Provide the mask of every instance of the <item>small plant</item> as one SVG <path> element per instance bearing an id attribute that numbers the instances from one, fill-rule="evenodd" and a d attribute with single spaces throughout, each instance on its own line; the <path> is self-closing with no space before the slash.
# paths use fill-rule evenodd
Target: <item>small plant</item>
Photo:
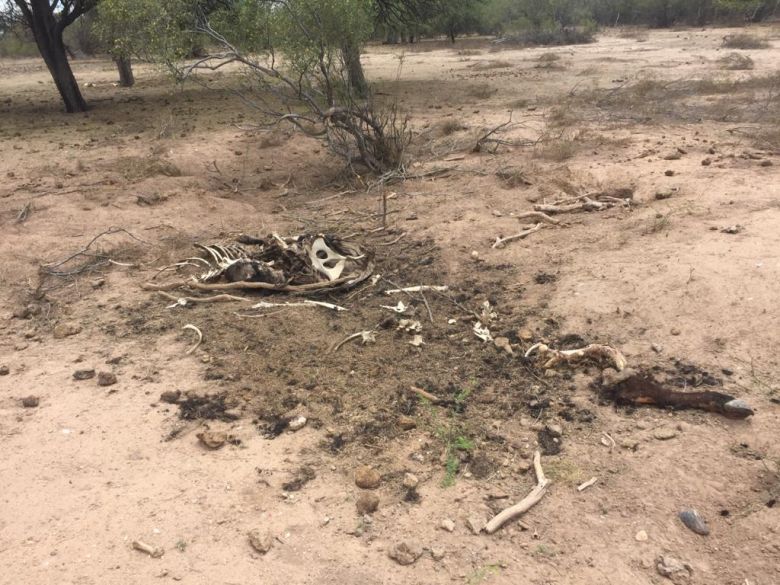
<path id="1" fill-rule="evenodd" d="M 175 546 L 177 550 L 181 553 L 185 552 L 188 545 L 188 543 L 182 539 L 181 539 L 176 542 Z"/>
<path id="2" fill-rule="evenodd" d="M 728 35 L 723 39 L 722 46 L 726 48 L 746 50 L 763 49 L 770 47 L 770 43 L 765 39 L 746 33 L 735 33 L 737 34 Z"/>
<path id="3" fill-rule="evenodd" d="M 488 564 L 474 570 L 471 574 L 467 576 L 466 581 L 467 585 L 479 585 L 487 580 L 491 576 L 500 573 L 500 566 L 496 564 Z"/>
<path id="4" fill-rule="evenodd" d="M 731 70 L 752 70 L 754 67 L 754 61 L 750 56 L 735 52 L 732 52 L 719 59 L 718 62 L 721 68 Z"/>
<path id="5" fill-rule="evenodd" d="M 442 487 L 449 487 L 454 485 L 461 461 L 460 453 L 473 451 L 475 447 L 473 440 L 468 437 L 462 427 L 459 419 L 460 415 L 465 409 L 466 402 L 471 392 L 469 388 L 458 391 L 453 397 L 453 401 L 449 413 L 449 423 L 436 429 L 436 436 L 444 442 L 445 456 L 445 475 L 442 481 Z"/>

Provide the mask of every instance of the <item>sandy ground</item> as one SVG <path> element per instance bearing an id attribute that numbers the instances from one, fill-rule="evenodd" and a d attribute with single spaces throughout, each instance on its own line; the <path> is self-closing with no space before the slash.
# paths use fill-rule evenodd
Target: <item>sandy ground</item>
<path id="1" fill-rule="evenodd" d="M 0 583 L 337 583 L 426 583 L 637 584 L 669 582 L 655 569 L 658 556 L 669 555 L 691 566 L 691 584 L 768 585 L 780 582 L 779 411 L 780 162 L 777 147 L 755 137 L 777 123 L 777 93 L 761 82 L 745 91 L 740 85 L 778 72 L 780 49 L 777 30 L 762 28 L 773 48 L 748 52 L 756 64 L 750 72 L 721 69 L 723 29 L 608 34 L 591 46 L 493 51 L 485 41 L 403 48 L 375 47 L 364 57 L 368 76 L 409 113 L 415 132 L 413 173 L 440 172 L 365 192 L 318 143 L 295 135 L 246 130 L 254 116 L 224 89 L 232 77 L 215 75 L 206 85 L 175 88 L 153 68 L 139 67 L 134 89 L 116 89 L 110 62 L 80 61 L 74 67 L 93 109 L 86 115 L 60 115 L 52 83 L 39 61 L 0 61 L 0 219 L 2 226 L 0 365 L 9 368 L 0 385 Z M 632 366 L 668 373 L 684 362 L 714 374 L 726 392 L 749 401 L 757 414 L 742 422 L 703 412 L 617 409 L 590 389 L 594 368 L 534 379 L 520 361 L 473 337 L 469 317 L 444 298 L 431 298 L 431 323 L 419 298 L 414 301 L 428 344 L 414 349 L 401 334 L 380 333 L 375 346 L 348 345 L 333 356 L 324 350 L 353 331 L 373 327 L 386 299 L 371 290 L 332 300 L 351 308 L 345 316 L 293 309 L 255 320 L 238 319 L 232 306 L 203 305 L 185 311 L 138 287 L 162 265 L 189 254 L 189 245 L 241 233 L 295 233 L 302 229 L 362 232 L 385 275 L 401 284 L 449 284 L 469 310 L 489 300 L 498 313 L 496 327 L 525 350 L 518 329 L 550 343 L 573 337 L 619 346 Z M 564 216 L 566 224 L 493 250 L 494 238 L 521 230 L 516 216 L 540 200 L 619 187 L 634 189 L 633 206 Z M 534 482 L 529 460 L 544 424 L 562 425 L 562 452 L 542 458 L 553 485 L 538 507 L 490 537 L 468 528 L 528 493 Z M 160 393 L 177 389 L 197 395 L 224 393 L 238 420 L 181 422 L 178 407 L 160 402 Z M 102 237 L 99 247 L 119 263 L 64 277 L 41 276 L 40 266 L 65 259 L 113 225 L 128 231 Z M 440 411 L 402 398 L 412 382 L 443 393 L 448 383 L 470 391 L 466 413 Z M 666 90 L 694 80 L 735 81 L 733 92 L 646 94 L 633 100 L 601 102 L 646 79 Z M 354 472 L 363 463 L 380 471 L 379 509 L 367 518 L 357 513 Z M 453 485 L 445 487 L 445 428 L 470 438 Z M 311 424 L 271 439 L 260 433 L 265 416 L 304 413 Z M 471 153 L 477 137 L 510 117 L 519 124 L 500 136 L 516 144 Z M 216 451 L 205 450 L 195 437 L 205 427 L 227 430 L 239 440 Z M 683 507 L 695 507 L 711 526 L 710 536 L 694 535 L 676 517 Z M 413 565 L 399 566 L 387 553 L 402 541 L 424 553 Z M 390 196 L 390 231 L 372 233 L 382 192 Z M 110 387 L 72 377 L 81 368 L 113 373 L 118 381 Z M 200 324 L 206 339 L 196 353 L 184 354 L 194 339 L 180 327 L 189 322 Z M 272 549 L 263 556 L 247 542 L 250 529 L 272 536 Z M 166 550 L 154 559 L 130 547 L 136 539 Z M 401 485 L 406 472 L 420 479 L 414 499 Z M 282 487 L 305 470 L 310 480 L 297 490 Z M 399 412 L 416 419 L 416 429 L 398 429 Z M 575 487 L 593 476 L 599 481 L 581 493 Z M 669 440 L 655 439 L 658 429 L 673 430 Z M 26 396 L 38 397 L 38 407 L 22 407 Z M 455 521 L 453 533 L 440 528 L 443 519 Z"/>

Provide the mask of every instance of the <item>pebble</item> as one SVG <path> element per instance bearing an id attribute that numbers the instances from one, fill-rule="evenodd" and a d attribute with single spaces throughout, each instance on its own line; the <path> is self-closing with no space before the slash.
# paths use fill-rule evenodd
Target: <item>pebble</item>
<path id="1" fill-rule="evenodd" d="M 79 324 L 70 322 L 66 322 L 62 323 L 58 323 L 53 330 L 53 335 L 55 339 L 60 339 L 75 335 L 81 332 L 82 328 Z"/>
<path id="2" fill-rule="evenodd" d="M 656 353 L 660 353 L 659 354 L 663 352 L 663 346 L 659 344 L 655 343 L 652 343 L 651 346 L 652 350 Z"/>
<path id="3" fill-rule="evenodd" d="M 34 408 L 39 406 L 39 397 L 31 395 L 23 398 L 21 402 L 23 407 L 28 408 Z"/>
<path id="4" fill-rule="evenodd" d="M 403 415 L 399 417 L 398 422 L 399 426 L 404 430 L 410 430 L 416 428 L 417 425 L 416 420 L 412 417 Z"/>
<path id="5" fill-rule="evenodd" d="M 436 547 L 432 547 L 430 550 L 431 556 L 433 560 L 438 561 L 442 560 L 445 556 L 446 552 L 444 548 Z"/>
<path id="6" fill-rule="evenodd" d="M 673 438 L 677 436 L 677 431 L 670 427 L 661 427 L 654 430 L 653 436 L 658 440 L 668 440 Z"/>
<path id="7" fill-rule="evenodd" d="M 414 489 L 419 485 L 419 480 L 417 476 L 411 473 L 406 473 L 403 480 L 403 486 L 408 489 Z"/>
<path id="8" fill-rule="evenodd" d="M 0 366 L 0 376 L 5 376 L 10 374 L 10 368 L 6 365 L 2 365 L 4 366 Z"/>
<path id="9" fill-rule="evenodd" d="M 513 350 L 510 343 L 509 339 L 505 337 L 495 337 L 494 340 L 494 344 L 498 349 L 502 350 L 508 354 L 513 355 Z"/>
<path id="10" fill-rule="evenodd" d="M 117 383 L 117 379 L 116 375 L 110 372 L 99 372 L 97 376 L 97 382 L 98 386 L 109 386 L 113 385 Z"/>
<path id="11" fill-rule="evenodd" d="M 209 449 L 214 450 L 221 448 L 227 441 L 227 434 L 222 431 L 206 430 L 196 435 L 202 445 Z"/>
<path id="12" fill-rule="evenodd" d="M 681 333 L 681 331 L 680 330 L 676 328 L 672 328 L 670 331 L 671 335 L 675 336 L 679 336 Z"/>
<path id="13" fill-rule="evenodd" d="M 646 531 L 645 530 L 641 530 L 637 532 L 635 536 L 635 540 L 639 542 L 646 542 L 648 539 L 648 535 Z"/>
<path id="14" fill-rule="evenodd" d="M 392 547 L 388 552 L 388 556 L 399 564 L 404 566 L 414 564 L 422 554 L 422 549 L 413 543 L 401 542 Z"/>
<path id="15" fill-rule="evenodd" d="M 685 526 L 697 534 L 705 536 L 709 534 L 710 530 L 708 526 L 695 509 L 684 509 L 679 512 L 678 516 Z"/>
<path id="16" fill-rule="evenodd" d="M 294 432 L 299 430 L 303 428 L 307 423 L 307 418 L 303 416 L 298 416 L 290 420 L 288 424 L 288 429 Z"/>
<path id="17" fill-rule="evenodd" d="M 534 339 L 534 335 L 533 331 L 529 328 L 520 328 L 517 333 L 518 337 L 523 341 L 531 341 Z"/>
<path id="18" fill-rule="evenodd" d="M 366 465 L 358 468 L 355 472 L 355 484 L 362 489 L 375 489 L 380 486 L 381 476 L 377 471 Z"/>
<path id="19" fill-rule="evenodd" d="M 466 524 L 471 531 L 475 534 L 479 534 L 484 527 L 486 523 L 483 517 L 475 515 L 467 517 Z"/>
<path id="20" fill-rule="evenodd" d="M 656 564 L 656 570 L 660 575 L 669 579 L 676 585 L 684 585 L 691 582 L 693 570 L 690 565 L 668 555 L 665 555 L 658 558 Z"/>
<path id="21" fill-rule="evenodd" d="M 624 438 L 620 444 L 621 448 L 629 450 L 634 451 L 638 450 L 639 445 L 639 441 L 635 439 L 631 438 Z"/>
<path id="22" fill-rule="evenodd" d="M 258 529 L 254 529 L 248 533 L 249 544 L 260 554 L 264 555 L 271 550 L 274 542 L 274 537 L 269 533 L 263 533 Z"/>
<path id="23" fill-rule="evenodd" d="M 562 425 L 557 424 L 549 424 L 545 427 L 550 435 L 550 436 L 555 437 L 561 437 L 563 433 Z"/>
<path id="24" fill-rule="evenodd" d="M 359 515 L 371 514 L 377 510 L 379 505 L 379 498 L 375 493 L 369 492 L 363 492 L 358 498 L 356 502 L 356 508 Z"/>
<path id="25" fill-rule="evenodd" d="M 86 380 L 90 379 L 94 377 L 96 373 L 94 369 L 78 369 L 73 374 L 73 379 L 79 381 Z"/>
<path id="26" fill-rule="evenodd" d="M 448 518 L 446 518 L 442 520 L 439 527 L 446 531 L 451 533 L 454 532 L 456 526 L 454 521 Z"/>

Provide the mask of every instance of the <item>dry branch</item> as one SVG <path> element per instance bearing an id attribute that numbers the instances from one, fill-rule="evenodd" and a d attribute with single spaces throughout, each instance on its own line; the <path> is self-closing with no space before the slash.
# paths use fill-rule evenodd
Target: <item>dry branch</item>
<path id="1" fill-rule="evenodd" d="M 537 480 L 537 484 L 525 498 L 516 504 L 504 510 L 491 519 L 486 525 L 484 529 L 487 534 L 491 534 L 495 532 L 505 524 L 523 514 L 529 510 L 541 500 L 545 494 L 551 482 L 545 477 L 543 469 L 541 465 L 541 456 L 539 451 L 535 451 L 533 463 Z"/>
<path id="2" fill-rule="evenodd" d="M 521 232 L 513 235 L 502 238 L 497 236 L 495 243 L 490 247 L 494 249 L 503 247 L 506 243 L 520 239 L 522 239 L 533 233 L 542 229 L 544 224 L 538 222 L 536 225 Z"/>

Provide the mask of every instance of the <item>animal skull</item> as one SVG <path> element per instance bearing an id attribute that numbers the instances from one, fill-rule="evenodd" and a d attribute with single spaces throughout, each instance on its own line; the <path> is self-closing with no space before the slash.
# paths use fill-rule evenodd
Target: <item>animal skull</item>
<path id="1" fill-rule="evenodd" d="M 323 274 L 331 281 L 338 279 L 344 270 L 347 258 L 333 250 L 326 242 L 324 238 L 320 236 L 315 239 L 312 243 L 309 255 L 313 268 Z"/>

